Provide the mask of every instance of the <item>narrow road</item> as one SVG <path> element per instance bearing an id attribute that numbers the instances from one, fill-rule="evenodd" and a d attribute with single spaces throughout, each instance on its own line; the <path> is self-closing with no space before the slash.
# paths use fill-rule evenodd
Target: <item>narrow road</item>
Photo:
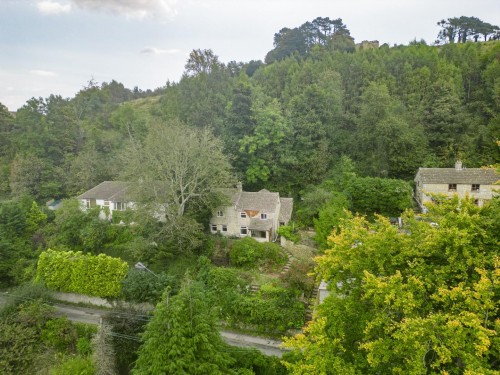
<path id="1" fill-rule="evenodd" d="M 281 348 L 281 341 L 261 337 L 221 330 L 220 333 L 225 342 L 232 346 L 250 348 L 254 348 L 267 355 L 273 355 L 279 357 L 287 351 Z M 70 320 L 77 322 L 92 324 L 99 324 L 102 317 L 106 314 L 106 310 L 76 306 L 72 306 L 58 303 L 52 303 L 56 310 L 56 315 L 61 316 L 66 316 Z M 4 303 L 5 304 L 7 297 L 0 292 L 0 309 Z"/>

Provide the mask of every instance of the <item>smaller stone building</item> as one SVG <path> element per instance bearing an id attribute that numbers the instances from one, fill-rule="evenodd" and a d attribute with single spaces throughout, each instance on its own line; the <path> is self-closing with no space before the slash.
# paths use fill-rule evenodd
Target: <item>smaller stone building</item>
<path id="1" fill-rule="evenodd" d="M 279 193 L 275 192 L 271 192 L 265 189 L 255 192 L 243 192 L 241 182 L 235 188 L 221 189 L 221 192 L 226 195 L 230 204 L 226 206 L 218 208 L 214 213 L 209 225 L 211 233 L 220 233 L 225 236 L 242 237 L 250 236 L 261 242 L 267 242 L 276 240 L 278 227 L 288 224 L 291 217 L 293 206 L 293 199 L 280 197 Z"/>
<path id="2" fill-rule="evenodd" d="M 474 199 L 477 205 L 482 206 L 486 200 L 490 200 L 496 194 L 495 190 L 500 190 L 500 186 L 494 184 L 500 180 L 500 176 L 493 168 L 465 168 L 460 161 L 456 161 L 455 168 L 419 168 L 415 178 L 415 197 L 422 210 L 425 211 L 425 204 L 433 200 L 430 194 L 440 194 L 449 195 L 458 194 L 459 197 L 463 198 L 468 195 Z"/>

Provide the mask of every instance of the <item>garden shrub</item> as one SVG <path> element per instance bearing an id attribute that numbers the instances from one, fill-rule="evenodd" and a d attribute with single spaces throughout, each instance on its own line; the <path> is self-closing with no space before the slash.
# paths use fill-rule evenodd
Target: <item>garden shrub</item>
<path id="1" fill-rule="evenodd" d="M 179 279 L 162 273 L 156 275 L 144 270 L 139 270 L 132 268 L 128 271 L 126 278 L 123 281 L 123 295 L 127 301 L 142 303 L 143 302 L 148 302 L 156 304 L 167 286 L 170 286 L 174 293 L 179 287 Z"/>
<path id="2" fill-rule="evenodd" d="M 66 356 L 62 362 L 51 369 L 50 372 L 51 375 L 66 375 L 70 374 L 85 375 L 91 375 L 95 374 L 94 366 L 90 357 L 76 356 Z"/>
<path id="3" fill-rule="evenodd" d="M 202 280 L 207 288 L 209 296 L 214 305 L 218 307 L 219 318 L 232 323 L 234 315 L 234 307 L 238 299 L 249 293 L 250 287 L 250 277 L 245 278 L 240 270 L 229 268 L 224 268 L 212 267 L 210 269 Z"/>
<path id="4" fill-rule="evenodd" d="M 314 287 L 314 277 L 308 274 L 313 270 L 313 261 L 293 260 L 288 271 L 280 276 L 280 279 L 290 288 L 298 290 L 303 293 L 307 294 L 311 293 Z"/>
<path id="5" fill-rule="evenodd" d="M 267 284 L 262 286 L 260 291 L 240 298 L 234 301 L 233 308 L 232 323 L 247 324 L 254 326 L 259 332 L 268 332 L 283 333 L 290 329 L 297 329 L 303 326 L 304 322 L 305 306 L 297 299 L 298 295 L 295 291 L 287 289 L 283 287 Z"/>
<path id="6" fill-rule="evenodd" d="M 268 375 L 285 375 L 287 372 L 285 367 L 281 363 L 279 358 L 275 356 L 270 356 L 262 354 L 261 352 L 254 348 L 244 348 L 229 346 L 227 346 L 226 351 L 235 361 L 231 368 L 237 369 L 237 374 L 241 375 L 246 374 L 253 375 L 251 374 Z"/>
<path id="7" fill-rule="evenodd" d="M 233 242 L 229 255 L 232 265 L 240 267 L 251 268 L 255 267 L 258 265 L 264 266 L 281 265 L 285 263 L 285 257 L 282 255 L 281 248 L 277 245 L 273 243 L 261 243 L 249 237 Z"/>
<path id="8" fill-rule="evenodd" d="M 77 334 L 77 330 L 74 324 L 67 319 L 67 317 L 62 317 L 56 318 L 47 321 L 41 332 L 41 339 L 44 344 L 53 348 L 61 352 L 69 351 L 73 352 L 76 350 Z"/>
<path id="9" fill-rule="evenodd" d="M 41 254 L 39 258 L 37 272 L 37 280 L 44 282 L 49 289 L 65 292 L 71 292 L 101 297 L 117 297 L 121 295 L 122 291 L 122 282 L 128 270 L 128 266 L 125 262 L 118 258 L 113 258 L 103 254 L 100 254 L 96 256 L 80 252 L 64 251 L 62 252 L 49 249 Z"/>
<path id="10" fill-rule="evenodd" d="M 299 234 L 294 225 L 284 225 L 286 226 L 281 226 L 278 230 L 278 234 L 288 240 L 293 241 L 291 242 L 296 243 L 300 242 L 301 238 L 300 234 Z"/>

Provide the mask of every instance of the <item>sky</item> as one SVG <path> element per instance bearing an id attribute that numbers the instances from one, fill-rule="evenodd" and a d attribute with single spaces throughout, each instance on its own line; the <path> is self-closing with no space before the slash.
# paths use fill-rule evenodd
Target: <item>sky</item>
<path id="1" fill-rule="evenodd" d="M 183 72 L 189 53 L 194 49 L 212 49 L 222 62 L 260 60 L 273 48 L 273 35 L 284 27 L 294 28 L 317 17 L 341 18 L 357 43 L 366 40 L 377 40 L 382 44 L 406 44 L 415 39 L 433 43 L 440 29 L 436 24 L 441 19 L 464 16 L 473 16 L 491 24 L 500 25 L 500 0 L 245 0 L 0 0 L 0 102 L 14 112 L 33 97 L 45 98 L 52 94 L 71 98 L 92 79 L 99 83 L 115 80 L 132 89 L 136 86 L 143 90 L 163 87 L 167 81 L 178 82 Z"/>

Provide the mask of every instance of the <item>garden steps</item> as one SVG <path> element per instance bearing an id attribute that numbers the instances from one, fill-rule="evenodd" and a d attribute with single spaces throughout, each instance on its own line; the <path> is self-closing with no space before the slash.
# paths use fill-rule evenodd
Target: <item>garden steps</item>
<path id="1" fill-rule="evenodd" d="M 310 303 L 309 303 L 305 313 L 305 320 L 308 321 L 312 320 L 313 314 L 317 301 L 319 289 L 319 285 L 315 285 L 315 286 L 311 294 L 311 298 L 309 299 Z"/>
<path id="2" fill-rule="evenodd" d="M 283 252 L 284 252 L 288 259 L 281 272 L 279 273 L 283 274 L 287 273 L 289 271 L 292 261 L 295 259 L 291 253 L 285 248 L 282 248 Z"/>
<path id="3" fill-rule="evenodd" d="M 260 285 L 252 284 L 250 286 L 250 292 L 255 293 L 259 292 L 260 290 Z"/>

